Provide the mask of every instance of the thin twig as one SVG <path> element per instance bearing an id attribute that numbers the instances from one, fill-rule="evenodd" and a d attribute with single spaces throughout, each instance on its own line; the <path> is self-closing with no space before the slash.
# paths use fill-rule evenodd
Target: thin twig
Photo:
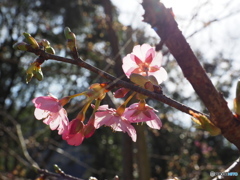
<path id="1" fill-rule="evenodd" d="M 73 176 L 63 173 L 65 172 L 59 173 L 61 174 L 57 173 L 49 172 L 48 170 L 44 169 L 36 169 L 38 172 L 39 173 L 45 176 L 46 177 L 56 177 L 57 179 L 58 180 L 84 180 L 76 177 L 74 177 Z"/>
<path id="2" fill-rule="evenodd" d="M 24 138 L 22 133 L 21 126 L 22 125 L 17 124 L 16 127 L 17 132 L 19 139 L 22 150 L 25 157 L 32 165 L 34 167 L 35 167 L 39 168 L 38 164 L 32 159 L 28 152 Z"/>
<path id="3" fill-rule="evenodd" d="M 24 155 L 27 160 L 33 167 L 38 168 L 39 168 L 38 164 L 32 159 L 28 152 L 24 138 L 22 133 L 21 126 L 12 116 L 8 114 L 4 111 L 0 111 L 0 114 L 2 114 L 10 120 L 13 124 L 15 126 L 18 137 L 22 151 Z"/>

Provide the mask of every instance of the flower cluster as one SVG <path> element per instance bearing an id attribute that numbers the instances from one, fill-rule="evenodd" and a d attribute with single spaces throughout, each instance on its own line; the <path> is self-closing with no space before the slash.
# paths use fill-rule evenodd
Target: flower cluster
<path id="1" fill-rule="evenodd" d="M 77 146 L 81 144 L 85 138 L 89 138 L 94 134 L 95 130 L 103 126 L 109 126 L 115 131 L 119 131 L 126 132 L 132 139 L 135 142 L 137 138 L 136 131 L 132 123 L 146 122 L 147 125 L 151 128 L 160 129 L 162 125 L 160 118 L 156 114 L 157 110 L 147 104 L 145 100 L 146 96 L 134 92 L 127 97 L 124 103 L 117 108 L 109 108 L 108 105 L 100 105 L 101 101 L 109 90 L 108 87 L 108 83 L 103 83 L 101 84 L 93 84 L 87 91 L 77 94 L 65 97 L 59 100 L 51 95 L 38 97 L 32 100 L 36 108 L 34 114 L 37 120 L 41 120 L 42 118 L 45 124 L 49 125 L 51 130 L 58 130 L 58 134 L 62 135 L 62 139 L 66 140 L 68 144 Z M 135 46 L 132 53 L 123 58 L 123 63 L 122 67 L 126 75 L 133 83 L 151 91 L 153 91 L 152 86 L 159 84 L 167 78 L 167 74 L 165 70 L 161 65 L 162 55 L 156 52 L 154 48 L 147 44 L 143 44 L 142 46 L 139 45 Z M 82 109 L 74 119 L 69 122 L 66 111 L 63 107 L 66 104 L 73 98 L 80 95 L 84 95 L 86 98 L 86 103 Z M 129 89 L 121 88 L 115 92 L 114 97 L 119 98 L 125 97 L 129 93 Z M 91 116 L 86 123 L 85 120 L 85 115 L 87 110 L 90 106 L 94 109 Z M 127 107 L 127 105 L 134 96 L 140 101 L 138 103 L 134 103 Z M 95 105 L 91 103 L 95 101 Z"/>

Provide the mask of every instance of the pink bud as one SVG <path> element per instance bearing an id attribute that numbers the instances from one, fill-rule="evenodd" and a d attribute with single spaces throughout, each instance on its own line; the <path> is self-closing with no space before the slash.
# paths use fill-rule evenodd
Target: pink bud
<path id="1" fill-rule="evenodd" d="M 119 89 L 114 93 L 114 97 L 117 98 L 121 98 L 125 97 L 125 96 L 129 91 L 130 90 L 125 88 L 121 88 Z"/>

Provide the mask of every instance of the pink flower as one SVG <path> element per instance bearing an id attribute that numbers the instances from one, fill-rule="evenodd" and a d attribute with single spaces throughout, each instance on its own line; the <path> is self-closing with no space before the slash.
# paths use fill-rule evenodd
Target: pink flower
<path id="1" fill-rule="evenodd" d="M 94 134 L 95 130 L 95 128 L 93 124 L 93 121 L 90 119 L 88 123 L 85 125 L 82 121 L 78 119 L 75 119 L 71 121 L 68 126 L 64 131 L 62 135 L 62 139 L 67 141 L 68 144 L 71 145 L 77 146 L 81 144 L 85 138 L 89 138 L 90 137 Z"/>
<path id="2" fill-rule="evenodd" d="M 36 108 L 34 114 L 37 120 L 38 119 L 39 120 L 44 119 L 43 122 L 48 125 L 49 125 L 51 130 L 55 130 L 56 129 L 58 130 L 58 134 L 62 134 L 64 130 L 67 126 L 69 122 L 68 119 L 66 111 L 62 106 L 59 100 L 56 98 L 52 96 L 40 96 L 42 97 L 38 97 L 32 100 Z"/>
<path id="3" fill-rule="evenodd" d="M 120 131 L 127 132 L 134 142 L 136 142 L 136 132 L 134 128 L 127 119 L 122 116 L 121 116 L 116 113 L 116 109 L 108 108 L 108 105 L 103 105 L 98 108 L 98 112 L 95 113 L 95 120 L 94 125 L 96 129 L 103 125 L 109 126 L 115 131 Z"/>
<path id="4" fill-rule="evenodd" d="M 68 144 L 71 145 L 77 146 L 81 144 L 83 142 L 84 138 L 84 132 L 83 130 L 84 126 L 83 122 L 78 119 L 75 119 L 71 121 L 68 126 L 64 131 L 62 135 L 62 139 L 67 141 Z"/>
<path id="5" fill-rule="evenodd" d="M 163 81 L 167 79 L 167 74 L 166 70 L 162 67 L 161 68 L 162 54 L 160 53 L 156 53 L 155 48 L 147 44 L 140 45 L 138 45 L 133 48 L 133 53 L 129 54 L 123 58 L 123 63 L 122 67 L 124 72 L 128 78 L 129 78 L 132 73 L 133 73 L 139 74 L 143 76 L 147 76 L 154 75 L 157 80 L 159 84 Z"/>
<path id="6" fill-rule="evenodd" d="M 154 129 L 159 129 L 162 127 L 162 123 L 160 119 L 160 118 L 154 113 L 158 111 L 151 107 L 146 104 L 145 105 L 144 107 L 140 107 L 139 104 L 140 103 L 135 103 L 131 105 L 126 109 L 126 110 L 123 115 L 129 122 L 134 123 L 142 122 L 146 122 L 146 124 L 150 127 Z"/>

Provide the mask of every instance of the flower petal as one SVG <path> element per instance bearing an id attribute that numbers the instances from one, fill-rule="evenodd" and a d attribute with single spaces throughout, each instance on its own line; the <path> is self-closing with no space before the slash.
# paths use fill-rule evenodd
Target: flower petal
<path id="1" fill-rule="evenodd" d="M 146 54 L 145 61 L 146 63 L 151 64 L 154 58 L 155 54 L 155 50 L 152 48 L 148 50 Z"/>
<path id="2" fill-rule="evenodd" d="M 34 115 L 36 119 L 40 120 L 46 118 L 49 114 L 51 112 L 48 111 L 36 108 L 34 112 Z"/>
<path id="3" fill-rule="evenodd" d="M 132 57 L 131 54 L 129 54 L 123 58 L 123 62 L 122 67 L 125 74 L 129 77 L 131 73 L 134 69 L 138 68 L 138 66 L 134 60 L 135 59 L 130 58 Z"/>
<path id="4" fill-rule="evenodd" d="M 161 66 L 160 70 L 153 72 L 149 72 L 149 75 L 153 75 L 157 80 L 159 84 L 160 84 L 167 79 L 168 76 L 166 70 L 162 67 Z"/>
<path id="5" fill-rule="evenodd" d="M 160 119 L 154 119 L 156 120 L 147 121 L 146 124 L 150 127 L 154 129 L 158 129 L 158 130 L 162 127 L 162 123 Z"/>
<path id="6" fill-rule="evenodd" d="M 133 59 L 136 63 L 138 66 L 144 62 L 135 55 L 134 54 L 130 54 L 131 59 Z"/>
<path id="7" fill-rule="evenodd" d="M 82 143 L 84 139 L 84 135 L 81 133 L 77 133 L 77 134 L 70 136 L 66 139 L 65 139 L 69 145 L 77 146 L 81 144 L 82 144 Z"/>
<path id="8" fill-rule="evenodd" d="M 61 109 L 61 105 L 59 103 L 58 99 L 55 98 L 50 96 L 42 96 L 40 97 L 35 98 L 31 101 L 34 103 L 35 107 L 43 110 L 47 110 L 53 112 L 57 112 Z"/>
<path id="9" fill-rule="evenodd" d="M 151 66 L 156 66 L 161 67 L 162 59 L 163 57 L 161 52 L 157 52 L 154 57 L 151 63 Z"/>

